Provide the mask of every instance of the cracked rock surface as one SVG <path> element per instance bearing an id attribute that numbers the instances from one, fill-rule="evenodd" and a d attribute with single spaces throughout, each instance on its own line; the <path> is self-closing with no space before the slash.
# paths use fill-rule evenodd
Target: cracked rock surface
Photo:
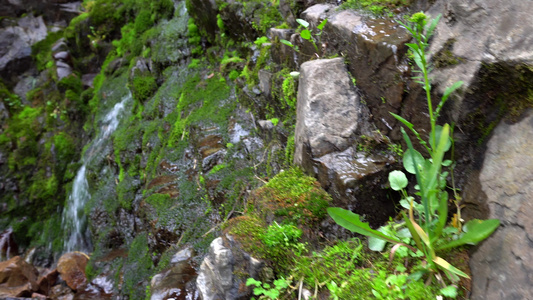
<path id="1" fill-rule="evenodd" d="M 497 218 L 501 220 L 501 226 L 494 234 L 481 244 L 472 257 L 470 263 L 473 276 L 472 287 L 472 299 L 533 299 L 533 219 L 531 215 L 533 208 L 533 111 L 529 111 L 524 119 L 515 124 L 501 123 L 494 131 L 493 135 L 488 144 L 483 166 L 480 173 L 479 178 L 482 191 L 486 194 L 489 211 L 489 218 Z"/>

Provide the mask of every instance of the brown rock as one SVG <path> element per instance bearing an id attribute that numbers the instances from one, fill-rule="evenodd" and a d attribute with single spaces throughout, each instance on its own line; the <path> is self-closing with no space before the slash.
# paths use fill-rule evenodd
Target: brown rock
<path id="1" fill-rule="evenodd" d="M 88 261 L 88 257 L 86 254 L 79 252 L 70 252 L 61 256 L 58 262 L 57 270 L 70 288 L 76 291 L 87 284 L 87 279 L 85 273 L 85 269 Z"/>
<path id="2" fill-rule="evenodd" d="M 31 265 L 25 262 L 20 256 L 17 256 L 7 261 L 0 262 L 0 297 L 13 297 L 30 296 L 32 292 L 37 290 L 37 281 L 38 271 Z"/>
<path id="3" fill-rule="evenodd" d="M 46 295 L 50 293 L 49 292 L 51 288 L 57 281 L 58 276 L 59 274 L 56 268 L 52 270 L 46 270 L 40 274 L 38 282 L 37 283 L 39 288 L 39 292 Z"/>

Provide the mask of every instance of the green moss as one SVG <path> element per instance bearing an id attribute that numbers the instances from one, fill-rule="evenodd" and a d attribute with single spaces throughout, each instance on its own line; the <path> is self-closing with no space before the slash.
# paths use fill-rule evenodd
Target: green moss
<path id="1" fill-rule="evenodd" d="M 242 245 L 245 251 L 252 254 L 252 256 L 259 258 L 265 258 L 264 244 L 261 241 L 261 237 L 265 232 L 267 227 L 266 223 L 256 216 L 252 215 L 247 215 L 234 218 L 228 221 L 225 231 L 234 236 Z"/>
<path id="2" fill-rule="evenodd" d="M 140 34 L 148 29 L 152 26 L 153 26 L 154 22 L 151 17 L 152 15 L 150 11 L 146 10 L 142 10 L 137 16 L 135 19 L 134 26 L 135 32 Z"/>
<path id="3" fill-rule="evenodd" d="M 45 70 L 45 69 L 49 68 L 49 63 L 53 61 L 52 53 L 51 49 L 54 43 L 62 37 L 63 37 L 63 31 L 58 31 L 56 32 L 51 32 L 47 35 L 45 39 L 38 42 L 32 45 L 32 57 L 34 58 L 37 67 L 39 71 Z"/>
<path id="4" fill-rule="evenodd" d="M 286 171 L 280 173 L 273 178 L 263 187 L 257 190 L 254 197 L 263 214 L 274 213 L 275 216 L 286 218 L 299 224 L 305 224 L 310 225 L 319 221 L 325 216 L 326 210 L 331 198 L 320 186 L 316 179 L 305 175 L 300 169 L 294 167 Z"/>
<path id="5" fill-rule="evenodd" d="M 156 90 L 157 90 L 158 86 L 155 79 L 152 75 L 148 74 L 142 74 L 144 75 L 137 74 L 139 75 L 134 76 L 131 89 L 133 94 L 134 98 L 142 103 L 152 96 Z"/>
<path id="6" fill-rule="evenodd" d="M 137 235 L 130 245 L 127 260 L 124 271 L 124 288 L 126 292 L 130 297 L 130 299 L 145 299 L 145 285 L 149 284 L 148 280 L 153 266 L 149 247 L 148 246 L 148 241 L 146 233 L 142 233 Z"/>
<path id="7" fill-rule="evenodd" d="M 449 39 L 437 53 L 432 57 L 432 61 L 436 69 L 437 68 L 444 68 L 450 66 L 456 65 L 463 61 L 463 59 L 454 55 L 452 51 L 453 49 L 453 44 L 455 43 L 455 39 Z"/>

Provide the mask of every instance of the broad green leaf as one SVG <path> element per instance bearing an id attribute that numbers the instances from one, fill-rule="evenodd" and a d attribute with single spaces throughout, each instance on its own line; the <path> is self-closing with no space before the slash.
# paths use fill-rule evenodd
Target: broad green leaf
<path id="1" fill-rule="evenodd" d="M 289 41 L 284 39 L 280 39 L 280 42 L 290 47 L 294 47 L 294 45 Z"/>
<path id="2" fill-rule="evenodd" d="M 390 172 L 388 177 L 390 185 L 393 190 L 398 191 L 403 189 L 408 185 L 408 181 L 406 176 L 405 175 L 402 171 L 395 170 L 391 172 Z"/>
<path id="3" fill-rule="evenodd" d="M 443 126 L 437 125 L 435 127 L 435 138 L 433 138 L 433 132 L 430 133 L 430 139 L 429 139 L 432 149 L 435 149 L 435 144 L 434 146 L 433 141 L 436 141 L 437 143 L 440 141 L 441 133 L 442 135 Z M 448 140 L 445 146 L 444 151 L 446 152 L 450 149 L 452 142 L 451 144 L 451 140 L 448 136 Z"/>
<path id="4" fill-rule="evenodd" d="M 445 124 L 442 129 L 438 140 L 437 141 L 437 145 L 436 149 L 434 149 L 432 157 L 432 165 L 431 169 L 427 172 L 427 183 L 426 187 L 435 187 L 440 173 L 442 161 L 445 153 L 445 149 L 449 142 L 449 125 Z M 427 197 L 428 191 L 427 189 L 422 195 L 423 198 Z"/>
<path id="5" fill-rule="evenodd" d="M 369 237 L 368 240 L 368 246 L 370 250 L 377 252 L 382 252 L 385 248 L 387 241 L 386 241 L 382 239 L 373 237 Z"/>
<path id="6" fill-rule="evenodd" d="M 440 257 L 435 257 L 433 260 L 437 265 L 445 270 L 457 275 L 467 278 L 470 278 L 467 274 L 460 270 L 455 267 L 449 263 L 445 260 Z"/>
<path id="7" fill-rule="evenodd" d="M 370 237 L 374 237 L 386 240 L 387 241 L 395 243 L 402 243 L 399 239 L 384 234 L 376 230 L 370 228 L 369 224 L 361 221 L 359 215 L 347 210 L 341 208 L 335 207 L 331 207 L 327 209 L 328 213 L 333 219 L 337 224 L 351 231 Z"/>
<path id="8" fill-rule="evenodd" d="M 309 23 L 306 21 L 302 19 L 296 19 L 296 20 L 299 24 L 305 28 L 308 28 L 309 27 Z"/>
<path id="9" fill-rule="evenodd" d="M 453 162 L 452 160 L 445 160 L 442 162 L 442 166 L 446 167 L 450 166 Z"/>
<path id="10" fill-rule="evenodd" d="M 443 296 L 454 299 L 456 298 L 458 294 L 457 289 L 458 288 L 452 285 L 450 285 L 446 287 L 441 289 L 440 292 Z"/>
<path id="11" fill-rule="evenodd" d="M 301 37 L 306 40 L 311 40 L 311 32 L 309 30 L 305 29 L 306 30 L 302 30 L 300 34 Z"/>
<path id="12" fill-rule="evenodd" d="M 464 225 L 464 234 L 460 238 L 442 246 L 437 249 L 439 250 L 446 249 L 460 246 L 466 244 L 474 244 L 474 245 L 490 236 L 497 228 L 500 224 L 500 221 L 497 219 L 481 220 L 477 219 L 473 219 L 468 222 Z"/>
<path id="13" fill-rule="evenodd" d="M 323 30 L 323 29 L 326 24 L 328 20 L 326 19 L 324 19 L 317 27 L 317 29 L 322 30 Z"/>
<path id="14" fill-rule="evenodd" d="M 411 174 L 416 174 L 416 172 L 415 167 L 419 170 L 423 169 L 425 164 L 425 160 L 423 156 L 417 151 L 413 149 L 407 149 L 404 153 L 402 161 L 403 161 L 403 165 L 406 171 Z"/>

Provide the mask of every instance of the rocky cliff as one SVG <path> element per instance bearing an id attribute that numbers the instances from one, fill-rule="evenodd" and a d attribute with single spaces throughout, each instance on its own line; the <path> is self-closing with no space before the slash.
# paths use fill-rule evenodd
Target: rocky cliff
<path id="1" fill-rule="evenodd" d="M 253 292 L 246 278 L 270 282 L 284 278 L 297 288 L 279 287 L 290 298 L 311 297 L 313 288 L 319 297 L 380 293 L 377 275 L 360 287 L 352 277 L 319 277 L 329 268 L 343 270 L 340 245 L 358 246 L 353 234 L 340 228 L 325 214 L 328 206 L 340 206 L 360 214 L 375 228 L 398 215 L 400 195 L 390 189 L 387 178 L 390 171 L 401 169 L 401 153 L 405 146 L 394 112 L 414 124 L 424 138 L 429 134 L 427 108 L 422 87 L 413 78 L 416 68 L 406 46 L 412 35 L 397 21 L 421 9 L 433 17 L 442 15 L 429 48 L 434 99 L 440 99 L 446 87 L 461 79 L 464 83 L 445 106 L 438 123 L 454 123 L 453 177 L 448 177 L 448 184 L 461 191 L 457 206 L 449 207 L 464 218 L 498 218 L 502 224 L 495 234 L 479 246 L 450 256 L 466 257 L 461 266 L 470 263 L 472 282 L 460 282 L 461 297 L 476 299 L 527 299 L 531 296 L 530 219 L 528 215 L 531 152 L 527 144 L 533 101 L 530 5 L 523 1 L 375 1 L 371 3 L 324 1 L 213 1 L 122 1 L 96 0 L 80 2 L 59 1 L 22 5 L 16 0 L 2 5 L 0 64 L 0 173 L 1 225 L 2 277 L 20 279 L 0 281 L 0 294 L 17 297 L 45 295 L 53 299 L 84 298 L 155 299 L 249 299 Z M 434 297 L 441 287 L 433 285 L 427 289 L 413 281 L 411 299 Z M 348 258 L 380 275 L 378 257 Z M 323 261 L 330 254 L 339 263 L 332 266 Z M 303 266 L 319 269 L 310 275 Z"/>

